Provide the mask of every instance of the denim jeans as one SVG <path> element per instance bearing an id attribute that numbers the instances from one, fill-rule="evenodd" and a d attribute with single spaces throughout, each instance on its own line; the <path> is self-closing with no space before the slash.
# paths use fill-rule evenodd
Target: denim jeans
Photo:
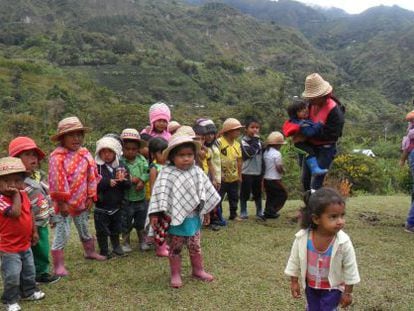
<path id="1" fill-rule="evenodd" d="M 302 175 L 301 177 L 303 189 L 305 191 L 312 189 L 317 190 L 323 186 L 324 179 L 326 175 L 320 175 L 312 177 L 310 170 L 307 165 L 305 159 L 305 155 L 299 155 L 299 164 L 302 168 Z M 333 161 L 336 154 L 336 144 L 328 144 L 330 145 L 315 146 L 314 149 L 316 158 L 320 168 L 329 169 Z"/>
<path id="2" fill-rule="evenodd" d="M 408 214 L 406 222 L 409 227 L 413 227 L 414 225 L 414 202 L 412 199 L 411 204 L 411 206 Z M 408 158 L 409 165 L 413 181 L 413 184 L 412 195 L 413 197 L 414 191 L 414 151 L 411 151 Z"/>
<path id="3" fill-rule="evenodd" d="M 12 304 L 17 302 L 22 297 L 27 297 L 32 295 L 37 290 L 35 278 L 35 267 L 31 247 L 28 250 L 17 253 L 0 253 L 1 257 L 1 273 L 3 282 L 4 290 L 2 297 L 2 302 L 5 304 Z"/>

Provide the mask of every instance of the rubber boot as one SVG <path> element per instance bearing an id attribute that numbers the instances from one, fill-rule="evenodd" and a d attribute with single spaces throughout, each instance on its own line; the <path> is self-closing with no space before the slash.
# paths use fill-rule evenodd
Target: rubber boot
<path id="1" fill-rule="evenodd" d="M 125 253 L 122 248 L 120 244 L 120 240 L 119 235 L 111 235 L 110 238 L 112 246 L 112 253 L 118 256 L 125 256 Z"/>
<path id="2" fill-rule="evenodd" d="M 148 245 L 146 241 L 146 237 L 145 230 L 142 230 L 137 232 L 139 244 L 139 247 L 140 251 L 146 251 L 150 250 L 150 246 Z"/>
<path id="3" fill-rule="evenodd" d="M 100 261 L 103 261 L 107 259 L 106 256 L 99 255 L 95 250 L 95 246 L 94 239 L 92 238 L 90 239 L 82 242 L 85 252 L 84 257 L 87 259 L 92 259 Z"/>
<path id="4" fill-rule="evenodd" d="M 316 157 L 312 156 L 314 157 L 309 157 L 306 159 L 306 163 L 310 170 L 312 176 L 324 175 L 324 174 L 328 173 L 328 169 L 324 169 L 320 168 L 318 163 Z"/>
<path id="5" fill-rule="evenodd" d="M 53 250 L 52 248 L 51 253 L 53 261 L 54 273 L 54 274 L 58 276 L 66 276 L 69 274 L 64 265 L 64 251 L 63 249 L 59 250 Z"/>
<path id="6" fill-rule="evenodd" d="M 181 256 L 179 255 L 172 255 L 174 256 L 169 256 L 169 260 L 171 273 L 171 279 L 170 283 L 171 287 L 175 288 L 179 288 L 182 287 L 181 270 Z"/>
<path id="7" fill-rule="evenodd" d="M 203 266 L 203 262 L 201 254 L 192 254 L 191 253 L 190 258 L 192 269 L 192 276 L 203 281 L 210 282 L 214 280 L 214 278 L 212 275 L 205 272 Z"/>
<path id="8" fill-rule="evenodd" d="M 166 242 L 164 242 L 164 243 L 160 245 L 156 245 L 156 256 L 161 257 L 168 257 L 169 255 L 169 248 Z"/>
<path id="9" fill-rule="evenodd" d="M 97 234 L 97 240 L 99 247 L 100 251 L 100 255 L 108 257 L 109 253 L 108 244 L 108 236 L 99 234 Z"/>

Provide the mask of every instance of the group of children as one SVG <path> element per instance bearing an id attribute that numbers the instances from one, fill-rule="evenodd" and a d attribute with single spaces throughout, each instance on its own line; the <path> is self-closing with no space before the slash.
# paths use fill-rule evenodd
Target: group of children
<path id="1" fill-rule="evenodd" d="M 286 143 L 281 132 L 272 132 L 263 143 L 259 138 L 260 122 L 254 117 L 246 118 L 244 126 L 235 118 L 227 118 L 219 132 L 211 119 L 197 119 L 193 127 L 183 126 L 173 121 L 168 106 L 157 102 L 149 109 L 150 125 L 141 132 L 131 128 L 124 129 L 120 135 L 109 133 L 96 142 L 95 158 L 83 145 L 84 135 L 89 131 L 76 116 L 59 121 L 57 133 L 50 138 L 58 147 L 50 154 L 48 181 L 38 167 L 45 154 L 30 137 L 18 137 L 9 143 L 9 157 L 0 159 L 0 243 L 1 267 L 4 289 L 2 300 L 8 311 L 20 310 L 19 299 L 36 300 L 44 298 L 45 294 L 37 287 L 36 283 L 52 283 L 69 274 L 64 263 L 64 251 L 70 236 L 71 221 L 75 224 L 86 258 L 102 261 L 131 251 L 130 234 L 135 227 L 141 251 L 149 250 L 151 243 L 155 244 L 157 256 L 168 257 L 171 271 L 171 287 L 178 288 L 183 285 L 181 277 L 181 253 L 184 243 L 188 247 L 193 277 L 209 282 L 215 278 L 204 270 L 199 233 L 204 224 L 215 230 L 226 224 L 222 211 L 221 203 L 227 194 L 230 211 L 229 220 L 248 219 L 247 202 L 252 194 L 256 207 L 256 218 L 261 221 L 277 217 L 287 198 L 287 192 L 281 181 L 284 170 L 280 148 Z M 352 285 L 359 281 L 352 244 L 343 232 L 344 202 L 337 193 L 322 189 L 311 195 L 302 219 L 303 230 L 297 235 L 286 272 L 292 279 L 292 296 L 299 297 L 298 277 L 305 274 L 308 302 L 315 300 L 321 290 L 337 290 L 331 299 L 346 305 L 352 301 Z M 92 206 L 99 253 L 95 247 L 95 239 L 89 231 L 88 220 Z M 318 260 L 303 262 L 303 252 L 315 254 L 307 258 L 325 258 L 321 267 Z M 347 264 L 342 267 L 336 251 L 339 244 Z M 48 224 L 55 229 L 50 252 Z M 262 206 L 262 184 L 267 194 L 264 212 Z M 49 268 L 49 251 L 53 260 L 53 274 Z M 331 278 L 330 269 L 339 269 Z M 242 127 L 246 132 L 239 142 Z M 237 210 L 240 197 L 240 216 Z"/>

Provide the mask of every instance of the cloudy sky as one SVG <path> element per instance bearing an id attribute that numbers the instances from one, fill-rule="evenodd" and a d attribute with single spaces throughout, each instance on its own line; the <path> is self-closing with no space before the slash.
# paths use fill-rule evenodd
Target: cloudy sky
<path id="1" fill-rule="evenodd" d="M 389 6 L 396 5 L 414 11 L 414 0 L 360 0 L 356 1 L 346 0 L 297 0 L 297 1 L 311 4 L 315 4 L 326 7 L 337 7 L 342 9 L 352 14 L 361 12 L 371 7 L 381 5 L 381 4 Z"/>

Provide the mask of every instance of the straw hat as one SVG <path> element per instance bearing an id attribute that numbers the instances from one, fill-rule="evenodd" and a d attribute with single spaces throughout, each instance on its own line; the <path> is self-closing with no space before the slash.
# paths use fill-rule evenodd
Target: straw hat
<path id="1" fill-rule="evenodd" d="M 179 129 L 180 125 L 181 126 L 179 122 L 175 121 L 171 121 L 168 123 L 167 130 L 170 134 L 171 133 Z"/>
<path id="2" fill-rule="evenodd" d="M 18 173 L 23 173 L 27 172 L 25 166 L 21 160 L 21 159 L 14 157 L 2 157 L 4 158 L 0 158 L 0 176 L 3 176 Z"/>
<path id="3" fill-rule="evenodd" d="M 414 110 L 408 113 L 407 114 L 405 118 L 407 121 L 414 121 Z"/>
<path id="4" fill-rule="evenodd" d="M 193 137 L 192 137 L 188 135 L 184 135 L 177 132 L 176 134 L 172 135 L 168 143 L 168 147 L 163 151 L 163 157 L 168 160 L 169 153 L 176 147 L 183 144 L 190 143 L 194 145 L 198 153 L 201 147 L 199 142 L 193 140 Z"/>
<path id="5" fill-rule="evenodd" d="M 305 84 L 305 89 L 303 93 L 302 92 L 302 97 L 306 99 L 310 99 L 322 97 L 332 92 L 332 86 L 326 81 L 317 73 L 312 73 L 306 77 Z"/>
<path id="6" fill-rule="evenodd" d="M 96 143 L 95 161 L 98 165 L 102 165 L 106 163 L 101 159 L 101 158 L 99 154 L 101 150 L 106 148 L 112 150 L 115 154 L 115 159 L 113 163 L 112 162 L 112 167 L 118 167 L 119 165 L 119 158 L 121 157 L 122 153 L 122 146 L 120 142 L 115 138 L 114 137 L 104 136 L 103 138 L 99 139 Z"/>
<path id="7" fill-rule="evenodd" d="M 283 134 L 278 131 L 274 131 L 269 134 L 266 140 L 266 145 L 282 145 L 287 143 L 284 141 L 284 137 Z"/>
<path id="8" fill-rule="evenodd" d="M 87 127 L 84 127 L 80 120 L 75 116 L 72 117 L 69 117 L 62 120 L 58 123 L 58 125 L 57 134 L 53 135 L 50 139 L 55 142 L 58 141 L 61 136 L 68 133 L 76 131 L 82 131 L 86 132 L 91 130 Z"/>
<path id="9" fill-rule="evenodd" d="M 221 132 L 222 134 L 230 131 L 238 129 L 243 128 L 243 127 L 239 121 L 237 119 L 233 118 L 227 118 L 223 123 Z"/>
<path id="10" fill-rule="evenodd" d="M 195 138 L 196 135 L 192 127 L 185 125 L 184 125 L 179 128 L 178 129 L 174 135 L 188 136 L 192 138 Z"/>
<path id="11" fill-rule="evenodd" d="M 127 128 L 123 130 L 120 136 L 121 140 L 134 140 L 139 142 L 141 141 L 141 137 L 139 133 L 136 129 L 131 128 Z"/>
<path id="12" fill-rule="evenodd" d="M 23 151 L 33 150 L 37 153 L 39 161 L 45 158 L 45 154 L 36 144 L 34 140 L 28 137 L 21 136 L 12 140 L 9 144 L 8 150 L 9 154 L 9 156 L 13 157 L 17 157 L 20 153 L 25 152 Z"/>

